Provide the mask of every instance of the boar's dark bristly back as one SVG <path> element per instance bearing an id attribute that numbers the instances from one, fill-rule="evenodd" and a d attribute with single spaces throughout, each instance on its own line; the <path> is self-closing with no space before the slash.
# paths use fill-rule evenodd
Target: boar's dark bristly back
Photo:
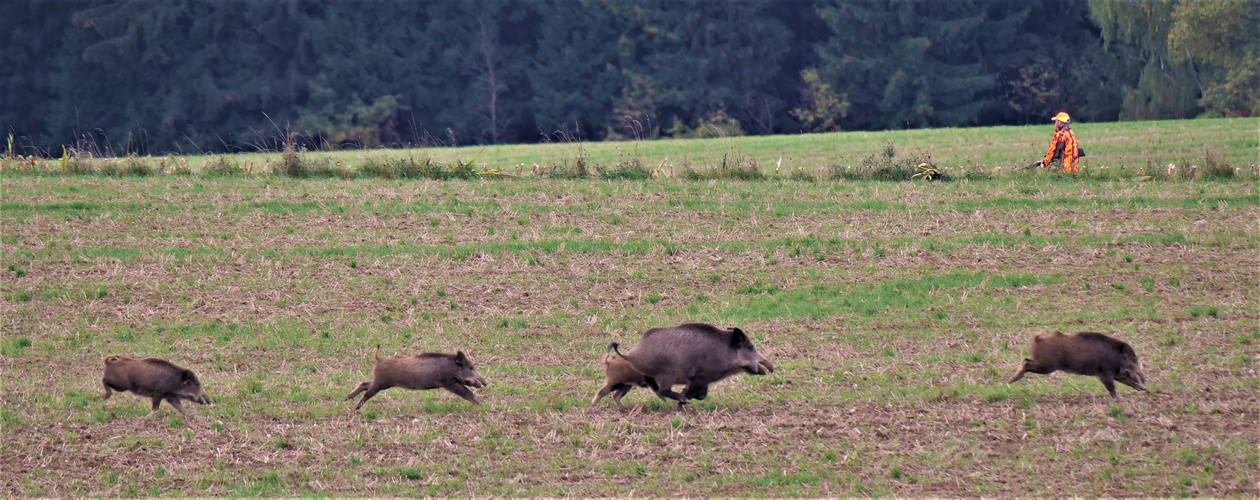
<path id="1" fill-rule="evenodd" d="M 349 400 L 362 393 L 363 396 L 355 407 L 355 411 L 379 392 L 391 388 L 396 387 L 413 390 L 445 389 L 475 404 L 481 404 L 467 387 L 480 388 L 487 384 L 485 378 L 480 375 L 473 364 L 461 350 L 454 354 L 438 353 L 423 353 L 411 356 L 395 356 L 384 358 L 377 358 L 372 370 L 372 380 L 362 383 L 344 399 Z"/>
<path id="2" fill-rule="evenodd" d="M 179 373 L 184 380 L 196 380 L 196 376 L 192 371 L 174 364 L 166 360 L 155 358 L 146 358 L 142 361 L 149 363 L 166 367 Z"/>
<path id="3" fill-rule="evenodd" d="M 773 364 L 760 355 L 746 334 L 739 327 L 726 330 L 705 323 L 684 323 L 677 326 L 649 329 L 629 352 L 621 353 L 618 342 L 610 344 L 610 349 L 629 362 L 635 371 L 642 374 L 647 385 L 657 392 L 658 396 L 685 404 L 693 399 L 703 400 L 707 396 L 709 385 L 741 372 L 753 375 L 763 375 L 774 371 Z M 687 384 L 683 393 L 673 392 L 672 387 L 677 384 Z"/>
<path id="4" fill-rule="evenodd" d="M 187 415 L 180 400 L 187 400 L 202 404 L 211 404 L 210 397 L 206 394 L 194 372 L 162 359 L 150 358 L 140 360 L 114 355 L 104 357 L 105 371 L 102 380 L 105 390 L 104 399 L 108 399 L 114 391 L 123 392 L 131 392 L 138 395 L 152 398 L 152 410 L 156 411 L 161 401 L 165 400 L 182 414 Z"/>
<path id="5" fill-rule="evenodd" d="M 1114 382 L 1119 382 L 1141 391 L 1146 391 L 1142 366 L 1131 346 L 1121 340 L 1096 332 L 1080 332 L 1074 335 L 1066 335 L 1057 331 L 1050 334 L 1038 334 L 1034 336 L 1030 350 L 1030 356 L 1024 359 L 1019 370 L 1008 382 L 1013 383 L 1019 380 L 1027 373 L 1047 374 L 1060 371 L 1081 375 L 1098 377 L 1112 397 L 1116 397 Z"/>

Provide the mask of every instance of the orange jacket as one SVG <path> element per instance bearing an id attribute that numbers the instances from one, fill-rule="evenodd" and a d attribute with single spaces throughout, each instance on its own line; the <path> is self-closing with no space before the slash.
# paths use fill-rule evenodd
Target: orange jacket
<path id="1" fill-rule="evenodd" d="M 1055 159 L 1062 158 L 1064 171 L 1075 172 L 1079 169 L 1079 143 L 1074 133 L 1070 127 L 1066 126 L 1060 130 L 1057 130 L 1054 135 L 1050 144 L 1049 150 L 1042 163 L 1048 164 Z"/>

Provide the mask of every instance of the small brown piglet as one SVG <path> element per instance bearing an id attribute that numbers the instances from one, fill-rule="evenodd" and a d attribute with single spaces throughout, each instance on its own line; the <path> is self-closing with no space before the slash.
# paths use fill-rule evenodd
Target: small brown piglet
<path id="1" fill-rule="evenodd" d="M 1025 359 L 1010 383 L 1020 380 L 1026 372 L 1045 374 L 1059 371 L 1088 376 L 1097 376 L 1114 399 L 1116 395 L 1114 382 L 1119 382 L 1141 391 L 1147 391 L 1142 366 L 1131 346 L 1120 340 L 1097 332 L 1081 332 L 1074 335 L 1067 335 L 1057 331 L 1048 335 L 1038 334 L 1034 336 L 1030 352 L 1031 356 Z"/>
<path id="2" fill-rule="evenodd" d="M 131 392 L 138 395 L 152 398 L 152 411 L 156 411 L 163 399 L 185 416 L 187 416 L 180 400 L 186 400 L 206 405 L 211 404 L 211 399 L 203 389 L 197 377 L 192 371 L 161 359 L 152 358 L 136 359 L 114 355 L 104 357 L 105 369 L 102 381 L 105 388 L 103 399 L 109 399 L 114 391 Z"/>
<path id="3" fill-rule="evenodd" d="M 603 361 L 605 365 L 606 383 L 604 387 L 599 390 L 591 404 L 595 407 L 601 399 L 611 393 L 618 407 L 624 408 L 622 398 L 635 387 L 650 387 L 643 375 L 635 370 L 633 366 L 625 359 L 620 356 L 610 352 L 603 355 Z"/>
<path id="4" fill-rule="evenodd" d="M 478 373 L 472 363 L 461 350 L 455 354 L 437 353 L 425 353 L 414 356 L 394 356 L 380 359 L 378 344 L 375 359 L 371 381 L 362 383 L 345 399 L 348 400 L 363 392 L 362 398 L 355 407 L 355 411 L 359 410 L 365 402 L 381 391 L 394 387 L 398 387 L 411 390 L 445 389 L 475 404 L 481 404 L 467 387 L 481 388 L 487 385 L 487 380 Z"/>

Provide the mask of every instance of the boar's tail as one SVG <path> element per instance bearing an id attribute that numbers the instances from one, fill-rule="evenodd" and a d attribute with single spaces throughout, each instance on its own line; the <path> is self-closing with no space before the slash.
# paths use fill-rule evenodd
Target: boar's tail
<path id="1" fill-rule="evenodd" d="M 619 351 L 619 342 L 611 342 L 608 347 L 608 351 L 614 352 L 619 357 L 624 359 L 624 355 Z"/>
<path id="2" fill-rule="evenodd" d="M 377 344 L 376 349 L 374 356 L 375 360 L 379 362 L 379 358 L 380 344 Z"/>

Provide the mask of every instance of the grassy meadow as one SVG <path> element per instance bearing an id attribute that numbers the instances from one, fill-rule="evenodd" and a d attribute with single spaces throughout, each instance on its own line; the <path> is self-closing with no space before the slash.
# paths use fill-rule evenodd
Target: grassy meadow
<path id="1" fill-rule="evenodd" d="M 300 179 L 281 177 L 30 175 L 5 172 L 2 181 L 0 253 L 0 492 L 5 496 L 846 496 L 1256 496 L 1260 449 L 1260 310 L 1259 205 L 1253 176 L 1187 181 L 1076 177 L 1031 171 L 937 182 L 649 179 L 645 180 L 483 179 L 472 180 Z M 611 340 L 633 345 L 643 330 L 687 320 L 742 327 L 779 370 L 765 377 L 737 376 L 712 386 L 709 397 L 680 412 L 642 388 L 630 392 L 623 412 L 608 397 L 593 409 L 588 403 L 603 383 L 601 355 Z M 1037 331 L 1109 332 L 1131 344 L 1145 365 L 1149 394 L 1121 387 L 1114 401 L 1096 379 L 1058 373 L 1007 384 Z M 1156 163 L 1214 148 L 1240 169 L 1255 163 L 1255 121 L 1205 120 L 1156 139 L 1136 124 L 1083 124 L 1077 128 L 1091 156 Z M 924 148 L 938 164 L 1008 164 L 1041 154 L 1051 127 L 829 135 L 850 158 L 894 140 L 904 152 Z M 344 396 L 369 376 L 375 345 L 385 354 L 464 350 L 490 382 L 478 407 L 442 391 L 385 390 L 356 414 Z M 124 393 L 101 401 L 102 358 L 108 354 L 165 358 L 196 371 L 214 405 L 187 404 L 187 420 L 165 405 L 150 416 L 147 399 Z M 788 138 L 741 138 L 736 144 L 765 167 L 772 156 L 835 159 L 827 140 L 796 151 Z M 508 165 L 550 161 L 514 151 L 521 147 L 487 148 L 478 160 Z M 639 144 L 648 158 L 689 154 L 665 141 Z M 994 134 L 985 151 L 939 145 Z M 591 162 L 606 162 L 604 146 L 590 145 Z M 1221 126 L 1210 140 L 1194 135 Z"/>
<path id="2" fill-rule="evenodd" d="M 857 175 L 884 161 L 912 165 L 927 161 L 952 178 L 1004 175 L 1044 157 L 1054 129 L 1049 122 L 1037 125 L 955 129 L 939 129 L 636 141 L 584 142 L 574 131 L 561 131 L 543 136 L 540 144 L 458 147 L 443 146 L 405 149 L 343 149 L 335 151 L 296 151 L 294 157 L 283 155 L 283 139 L 278 135 L 255 147 L 260 152 L 223 155 L 190 154 L 155 157 L 102 158 L 92 155 L 96 148 L 69 149 L 65 160 L 28 158 L 17 161 L 0 156 L 0 171 L 50 173 L 103 173 L 109 175 L 172 173 L 188 175 L 232 176 L 284 172 L 284 165 L 298 159 L 309 169 L 322 170 L 324 177 L 405 177 L 381 168 L 400 161 L 472 166 L 476 171 L 517 176 L 547 176 L 562 170 L 566 177 L 607 177 L 607 173 L 632 165 L 663 177 L 685 177 L 687 172 L 704 172 L 731 166 L 757 171 L 766 176 L 824 179 L 871 176 Z M 1134 122 L 1078 123 L 1073 127 L 1088 155 L 1082 159 L 1082 175 L 1097 178 L 1122 178 L 1146 175 L 1198 177 L 1190 168 L 1225 167 L 1243 175 L 1260 176 L 1260 120 L 1247 118 Z M 585 165 L 585 171 L 571 172 L 578 163 Z"/>
<path id="3" fill-rule="evenodd" d="M 547 144 L 482 147 L 432 148 L 417 150 L 443 161 L 470 161 L 490 167 L 511 170 L 518 165 L 563 163 L 582 153 L 592 164 L 612 165 L 638 159 L 653 167 L 701 167 L 720 163 L 724 156 L 754 163 L 768 174 L 778 168 L 781 173 L 801 169 L 808 171 L 834 165 L 857 165 L 869 156 L 880 156 L 890 141 L 902 156 L 924 157 L 943 167 L 992 170 L 1025 166 L 1045 156 L 1054 128 L 1048 119 L 1044 125 L 868 132 L 847 132 L 818 134 L 586 143 L 560 140 L 553 135 Z M 1239 168 L 1260 165 L 1260 119 L 1208 119 L 1171 121 L 1080 123 L 1073 126 L 1088 155 L 1081 163 L 1087 168 L 1125 169 L 1131 172 L 1149 165 L 1164 168 L 1170 163 L 1183 166 L 1202 162 L 1206 151 Z M 338 151 L 329 157 L 350 164 L 374 155 L 395 156 L 413 152 L 392 150 L 376 151 Z M 267 155 L 246 156 L 261 164 L 267 162 Z"/>

